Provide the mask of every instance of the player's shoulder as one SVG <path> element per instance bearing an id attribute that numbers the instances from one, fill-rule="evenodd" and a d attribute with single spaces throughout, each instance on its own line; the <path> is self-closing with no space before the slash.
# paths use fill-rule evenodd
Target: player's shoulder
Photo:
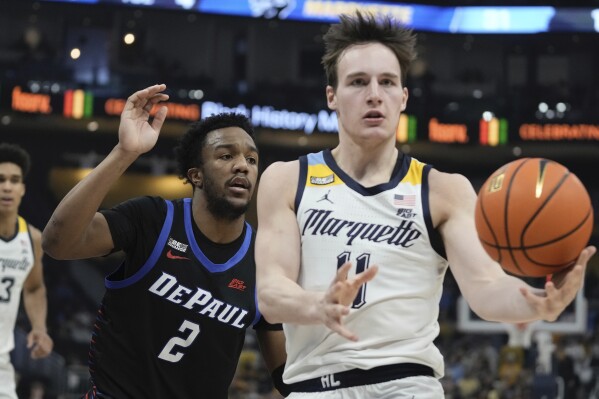
<path id="1" fill-rule="evenodd" d="M 267 167 L 263 174 L 271 174 L 275 175 L 291 173 L 299 169 L 299 160 L 294 160 L 290 161 L 280 161 L 274 162 Z"/>
<path id="2" fill-rule="evenodd" d="M 28 223 L 28 227 L 31 238 L 34 244 L 35 245 L 39 245 L 41 246 L 42 237 L 42 233 L 39 229 L 32 225 Z"/>
<path id="3" fill-rule="evenodd" d="M 298 160 L 282 162 L 282 161 L 275 162 L 268 166 L 263 173 L 261 178 L 261 182 L 268 181 L 278 182 L 280 184 L 284 184 L 292 181 L 295 176 L 296 183 L 299 172 L 299 167 L 300 165 Z"/>
<path id="4" fill-rule="evenodd" d="M 276 198 L 291 205 L 296 192 L 299 179 L 299 162 L 298 160 L 283 162 L 276 162 L 268 166 L 261 176 L 258 194 L 258 205 L 263 204 L 269 208 Z M 263 199 L 269 199 L 265 203 Z"/>
<path id="5" fill-rule="evenodd" d="M 476 200 L 476 194 L 469 180 L 462 174 L 441 172 L 432 168 L 429 174 L 429 201 L 435 227 L 449 218 L 458 214 L 469 214 Z"/>
<path id="6" fill-rule="evenodd" d="M 463 194 L 463 192 L 469 192 L 473 191 L 471 182 L 462 174 L 445 172 L 432 168 L 429 174 L 428 181 L 429 187 L 432 193 L 443 195 L 450 195 L 450 196 Z"/>

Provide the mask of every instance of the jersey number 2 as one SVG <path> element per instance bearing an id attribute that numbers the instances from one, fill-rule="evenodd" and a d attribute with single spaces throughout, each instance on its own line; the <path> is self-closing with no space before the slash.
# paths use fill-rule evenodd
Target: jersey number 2
<path id="1" fill-rule="evenodd" d="M 185 319 L 179 329 L 179 331 L 183 333 L 189 330 L 189 334 L 186 338 L 176 337 L 172 337 L 167 343 L 158 356 L 161 359 L 174 363 L 179 362 L 184 355 L 182 352 L 174 351 L 175 346 L 179 346 L 183 348 L 190 346 L 200 332 L 200 326 Z"/>
<path id="2" fill-rule="evenodd" d="M 369 267 L 370 253 L 363 253 L 356 258 L 356 275 L 364 271 Z M 358 310 L 361 307 L 366 303 L 365 299 L 366 295 L 366 287 L 367 283 L 365 283 L 360 287 L 351 307 Z M 337 256 L 337 270 L 345 263 L 350 261 L 351 252 L 346 251 Z"/>

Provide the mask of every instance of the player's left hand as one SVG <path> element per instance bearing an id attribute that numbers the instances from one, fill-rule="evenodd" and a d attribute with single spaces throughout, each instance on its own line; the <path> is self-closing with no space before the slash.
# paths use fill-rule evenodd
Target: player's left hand
<path id="1" fill-rule="evenodd" d="M 121 114 L 121 118 L 119 126 L 119 147 L 128 152 L 140 154 L 146 153 L 153 148 L 156 143 L 167 114 L 167 107 L 163 105 L 159 107 L 150 124 L 150 114 L 155 105 L 168 100 L 169 96 L 163 92 L 167 86 L 164 84 L 157 84 L 136 92 L 129 97 Z"/>
<path id="2" fill-rule="evenodd" d="M 46 357 L 52 352 L 53 346 L 53 341 L 47 333 L 47 332 L 40 330 L 32 330 L 27 337 L 27 348 L 30 349 L 32 359 L 37 359 Z"/>
<path id="3" fill-rule="evenodd" d="M 595 254 L 596 250 L 595 246 L 589 246 L 582 251 L 575 265 L 570 268 L 554 274 L 550 280 L 546 282 L 544 291 L 539 294 L 533 293 L 528 288 L 519 288 L 522 294 L 528 302 L 537 312 L 542 320 L 551 321 L 555 321 L 567 306 L 573 301 L 584 281 L 584 277 L 587 264 L 590 258 Z"/>

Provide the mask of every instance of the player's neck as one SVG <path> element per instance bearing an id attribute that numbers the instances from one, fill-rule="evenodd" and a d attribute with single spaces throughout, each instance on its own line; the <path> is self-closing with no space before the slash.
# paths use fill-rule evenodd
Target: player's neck
<path id="1" fill-rule="evenodd" d="M 230 243 L 236 240 L 242 234 L 245 220 L 242 217 L 232 221 L 216 220 L 212 218 L 212 220 L 196 222 L 199 229 L 209 240 L 215 243 L 222 244 Z"/>
<path id="2" fill-rule="evenodd" d="M 5 238 L 10 238 L 14 236 L 16 232 L 16 228 L 18 213 L 0 213 L 0 237 Z"/>
<path id="3" fill-rule="evenodd" d="M 211 241 L 215 243 L 224 244 L 235 241 L 242 233 L 244 227 L 245 219 L 243 215 L 235 219 L 219 218 L 201 207 L 194 207 L 192 211 L 194 221 L 201 232 Z"/>
<path id="4" fill-rule="evenodd" d="M 378 148 L 373 148 L 365 149 L 359 146 L 340 143 L 341 144 L 332 150 L 332 154 L 339 167 L 352 178 L 366 187 L 370 187 L 379 184 L 388 182 L 391 177 L 397 161 L 398 151 L 394 146 L 382 146 Z"/>

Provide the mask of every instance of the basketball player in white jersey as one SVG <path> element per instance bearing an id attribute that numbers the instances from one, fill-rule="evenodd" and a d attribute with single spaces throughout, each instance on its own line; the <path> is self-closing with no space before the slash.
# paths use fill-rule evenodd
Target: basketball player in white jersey
<path id="1" fill-rule="evenodd" d="M 51 353 L 54 341 L 47 335 L 46 324 L 47 304 L 45 284 L 43 280 L 42 265 L 41 232 L 36 228 L 28 224 L 18 213 L 20 204 L 25 192 L 24 180 L 30 167 L 30 159 L 28 153 L 17 145 L 2 143 L 0 147 L 0 399 L 17 399 L 14 369 L 10 363 L 9 353 L 14 347 L 14 329 L 22 292 L 25 309 L 31 325 L 31 330 L 27 337 L 27 346 L 31 351 L 31 357 L 35 359 L 45 357 Z"/>
<path id="2" fill-rule="evenodd" d="M 428 399 L 445 397 L 439 380 L 444 372 L 443 358 L 432 342 L 440 331 L 437 318 L 443 279 L 449 265 L 468 304 L 482 319 L 512 323 L 555 319 L 573 299 L 581 286 L 587 261 L 596 252 L 594 247 L 584 248 L 575 267 L 559 275 L 542 289 L 536 289 L 502 271 L 501 267 L 489 258 L 477 239 L 473 217 L 476 195 L 469 181 L 461 175 L 443 173 L 395 149 L 395 134 L 400 114 L 406 107 L 409 92 L 404 85 L 408 68 L 415 55 L 415 36 L 391 20 L 358 13 L 353 16 L 341 15 L 341 22 L 332 26 L 324 37 L 326 51 L 323 60 L 328 81 L 326 96 L 329 107 L 337 112 L 340 142 L 336 148 L 302 157 L 297 161 L 272 164 L 262 175 L 258 196 L 258 214 L 259 226 L 256 247 L 260 309 L 270 323 L 284 323 L 288 356 L 283 378 L 294 392 L 288 398 L 407 398 Z M 440 237 L 441 248 L 434 245 L 436 234 Z"/>

